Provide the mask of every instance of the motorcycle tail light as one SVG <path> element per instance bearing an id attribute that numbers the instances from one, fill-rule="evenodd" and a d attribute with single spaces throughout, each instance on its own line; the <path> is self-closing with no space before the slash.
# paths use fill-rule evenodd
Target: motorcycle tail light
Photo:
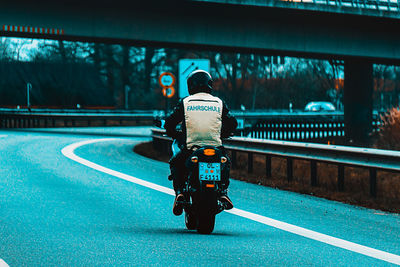
<path id="1" fill-rule="evenodd" d="M 204 149 L 204 155 L 209 156 L 214 156 L 215 154 L 215 150 L 213 149 Z"/>
<path id="2" fill-rule="evenodd" d="M 206 184 L 206 187 L 209 188 L 213 188 L 216 186 L 213 184 Z"/>
<path id="3" fill-rule="evenodd" d="M 197 156 L 193 156 L 192 158 L 191 156 L 191 160 L 193 163 L 197 163 L 198 161 L 198 157 Z"/>
<path id="4" fill-rule="evenodd" d="M 221 158 L 221 163 L 226 163 L 227 162 L 227 158 L 223 156 Z"/>

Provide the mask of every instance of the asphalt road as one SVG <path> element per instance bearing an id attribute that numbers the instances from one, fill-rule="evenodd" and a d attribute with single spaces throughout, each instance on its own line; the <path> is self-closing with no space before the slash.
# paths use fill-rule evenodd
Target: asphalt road
<path id="1" fill-rule="evenodd" d="M 166 178 L 169 173 L 168 165 L 145 158 L 132 152 L 133 145 L 148 140 L 149 128 L 100 128 L 96 129 L 66 129 L 31 131 L 0 131 L 0 265 L 19 266 L 141 266 L 145 265 L 180 266 L 259 266 L 386 266 L 400 263 L 400 216 L 379 211 L 356 207 L 300 194 L 282 191 L 237 181 L 231 182 L 230 195 L 236 208 L 230 212 L 223 212 L 217 216 L 216 225 L 213 235 L 201 235 L 185 229 L 183 216 L 177 217 L 172 214 L 172 197 L 171 183 Z"/>

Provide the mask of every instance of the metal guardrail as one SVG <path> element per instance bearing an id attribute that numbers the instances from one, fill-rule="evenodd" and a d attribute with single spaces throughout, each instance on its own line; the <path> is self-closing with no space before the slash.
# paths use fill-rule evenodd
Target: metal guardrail
<path id="1" fill-rule="evenodd" d="M 310 162 L 311 174 L 310 180 L 312 186 L 318 186 L 317 167 L 317 162 L 323 162 L 338 165 L 338 175 L 337 186 L 339 191 L 344 191 L 345 167 L 361 167 L 369 169 L 370 193 L 371 197 L 376 197 L 377 193 L 377 171 L 382 170 L 400 172 L 400 151 L 395 151 L 383 150 L 341 146 L 293 142 L 269 140 L 264 140 L 249 138 L 234 137 L 224 141 L 224 146 L 232 152 L 232 166 L 236 167 L 236 152 L 244 152 L 248 154 L 248 172 L 253 173 L 253 154 L 260 154 L 266 156 L 266 178 L 271 177 L 271 157 L 281 157 L 286 158 L 287 164 L 287 177 L 288 181 L 293 181 L 293 159 L 307 160 Z M 154 144 L 165 151 L 172 141 L 169 137 L 165 136 L 165 131 L 161 129 L 152 129 L 152 135 Z"/>
<path id="2" fill-rule="evenodd" d="M 93 126 L 93 125 L 100 126 L 108 126 L 112 121 L 112 125 L 128 125 L 143 123 L 152 126 L 154 117 L 153 112 L 143 112 L 139 113 L 127 112 L 116 112 L 81 110 L 38 110 L 32 111 L 26 110 L 0 109 L 0 128 L 21 128 L 44 127 Z"/>
<path id="3" fill-rule="evenodd" d="M 344 119 L 344 113 L 339 111 L 331 112 L 311 112 L 278 110 L 280 111 L 231 111 L 239 121 L 239 126 L 235 136 L 291 141 L 338 144 L 344 143 L 345 138 Z M 165 114 L 159 110 L 149 111 L 138 110 L 134 111 L 123 110 L 85 109 L 34 109 L 30 110 L 26 109 L 0 108 L 0 128 L 31 128 L 95 126 L 119 126 L 152 125 L 156 119 L 161 119 Z M 379 113 L 374 113 L 373 129 L 376 131 L 380 122 L 376 119 Z"/>
<path id="4" fill-rule="evenodd" d="M 0 108 L 0 114 L 11 114 L 34 115 L 68 115 L 77 116 L 82 115 L 80 116 L 89 115 L 99 115 L 111 116 L 115 115 L 122 116 L 128 116 L 133 114 L 137 114 L 145 116 L 153 116 L 155 111 L 133 110 L 117 110 L 95 109 L 30 109 L 32 110 L 26 109 Z"/>
<path id="5" fill-rule="evenodd" d="M 122 110 L 108 110 L 100 109 L 96 110 L 90 109 L 33 109 L 29 110 L 25 108 L 21 109 L 9 108 L 0 108 L 0 128 L 45 127 L 55 127 L 80 126 L 76 123 L 86 121 L 88 126 L 91 126 L 91 122 L 97 120 L 105 120 L 102 125 L 107 125 L 105 121 L 119 120 L 122 126 L 122 121 L 147 120 L 155 118 L 160 118 L 164 116 L 164 112 L 159 110 L 149 111 L 138 110 L 134 111 Z M 242 122 L 242 127 L 255 125 L 256 121 L 270 119 L 277 120 L 320 120 L 321 118 L 342 117 L 344 112 L 297 112 L 274 111 L 250 112 L 235 111 L 231 112 Z"/>

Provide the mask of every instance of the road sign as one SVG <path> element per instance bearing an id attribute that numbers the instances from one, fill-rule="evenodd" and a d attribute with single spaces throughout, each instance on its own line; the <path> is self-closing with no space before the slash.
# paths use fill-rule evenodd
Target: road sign
<path id="1" fill-rule="evenodd" d="M 171 98 L 174 96 L 175 92 L 175 91 L 174 87 L 164 87 L 162 90 L 162 92 L 164 96 L 164 97 Z"/>
<path id="2" fill-rule="evenodd" d="M 196 70 L 203 70 L 209 72 L 210 68 L 210 61 L 207 59 L 183 59 L 179 60 L 179 97 L 181 98 L 185 97 L 189 95 L 187 85 L 187 79 L 191 72 L 195 71 Z"/>
<path id="3" fill-rule="evenodd" d="M 168 72 L 165 72 L 161 74 L 159 78 L 159 84 L 161 85 L 162 89 L 162 94 L 165 96 L 163 97 L 171 98 L 174 96 L 175 92 L 175 90 L 173 86 L 175 83 L 175 77 L 172 73 Z"/>
<path id="4" fill-rule="evenodd" d="M 174 86 L 175 82 L 175 77 L 172 73 L 168 72 L 165 72 L 161 74 L 159 78 L 159 84 L 163 87 L 170 87 Z"/>

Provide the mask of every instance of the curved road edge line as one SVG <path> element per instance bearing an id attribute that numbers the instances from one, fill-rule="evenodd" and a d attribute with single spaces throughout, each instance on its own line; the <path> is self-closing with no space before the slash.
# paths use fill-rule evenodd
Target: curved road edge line
<path id="1" fill-rule="evenodd" d="M 0 267 L 9 267 L 9 266 L 4 260 L 0 259 Z"/>
<path id="2" fill-rule="evenodd" d="M 110 169 L 82 158 L 74 154 L 74 150 L 82 146 L 93 143 L 111 141 L 120 140 L 122 139 L 113 139 L 108 138 L 104 139 L 95 139 L 83 141 L 72 144 L 65 147 L 61 150 L 62 154 L 68 158 L 93 169 L 97 170 L 130 182 L 155 190 L 171 195 L 175 196 L 174 190 L 157 184 L 142 180 L 132 176 Z"/>
<path id="3" fill-rule="evenodd" d="M 395 254 L 376 249 L 324 234 L 301 227 L 280 221 L 271 218 L 246 211 L 240 209 L 234 208 L 226 212 L 279 229 L 288 232 L 340 248 L 354 252 L 394 264 L 400 265 L 400 256 Z M 157 184 L 142 180 L 138 178 L 110 169 L 82 158 L 74 154 L 75 149 L 85 145 L 101 142 L 120 140 L 107 138 L 108 139 L 95 139 L 77 142 L 63 148 L 61 151 L 64 156 L 83 165 L 99 171 L 119 178 L 148 188 L 174 196 L 175 195 L 174 190 Z"/>

